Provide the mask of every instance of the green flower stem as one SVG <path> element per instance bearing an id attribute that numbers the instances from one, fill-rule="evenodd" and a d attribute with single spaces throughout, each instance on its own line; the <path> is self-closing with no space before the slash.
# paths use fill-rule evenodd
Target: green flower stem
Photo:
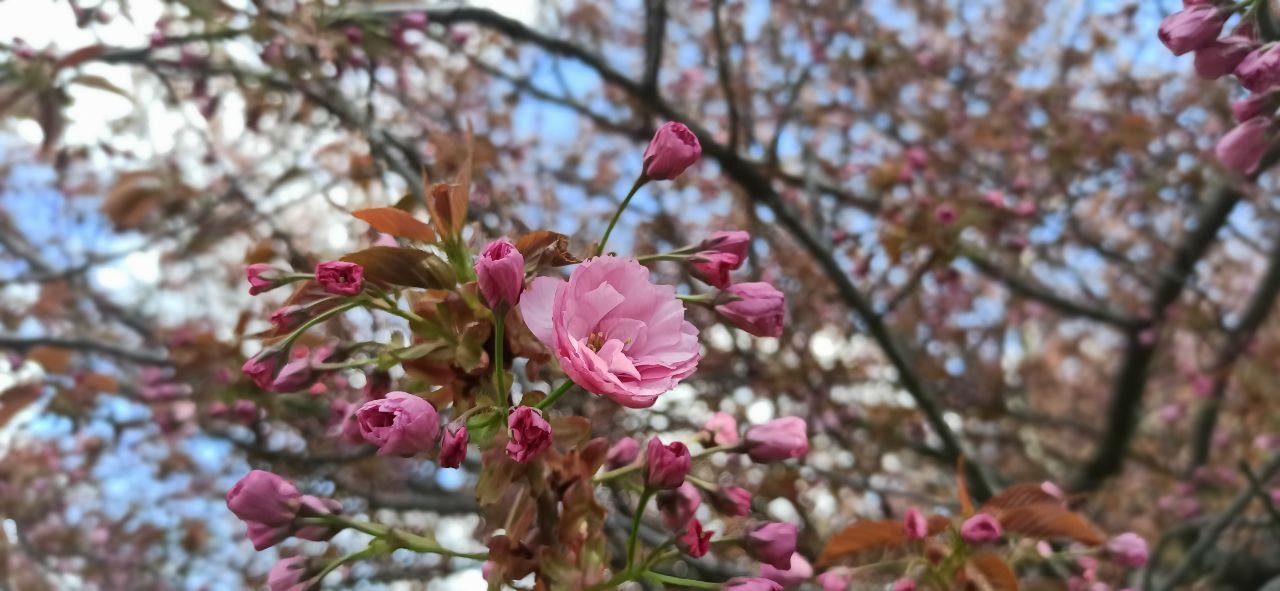
<path id="1" fill-rule="evenodd" d="M 712 295 L 708 294 L 687 295 L 683 294 L 677 294 L 677 299 L 687 303 L 711 306 L 715 301 L 716 297 Z"/>
<path id="2" fill-rule="evenodd" d="M 644 263 L 660 261 L 683 261 L 689 258 L 689 255 L 685 254 L 680 254 L 673 252 L 668 253 L 645 255 L 637 256 L 636 260 L 641 263 Z"/>
<path id="3" fill-rule="evenodd" d="M 356 298 L 333 308 L 325 311 L 311 318 L 306 321 L 284 338 L 281 344 L 281 349 L 288 348 L 295 340 L 312 327 L 332 317 L 359 306 L 366 301 L 364 298 Z"/>
<path id="4" fill-rule="evenodd" d="M 487 553 L 465 553 L 442 548 L 429 538 L 376 523 L 353 520 L 340 515 L 326 515 L 317 517 L 308 517 L 297 520 L 302 525 L 329 525 L 356 530 L 387 542 L 394 548 L 403 548 L 422 553 L 432 553 L 445 556 L 481 560 L 487 559 Z"/>
<path id="5" fill-rule="evenodd" d="M 629 192 L 616 210 L 599 243 L 596 250 L 595 256 L 601 256 L 604 252 L 608 240 L 613 230 L 621 216 L 628 206 L 631 199 L 638 191 L 643 186 L 648 182 L 648 178 L 642 175 L 637 180 Z"/>
<path id="6" fill-rule="evenodd" d="M 535 408 L 541 410 L 545 410 L 555 403 L 556 401 L 575 385 L 572 380 L 565 380 L 565 381 L 540 402 L 535 405 Z"/>
<path id="7" fill-rule="evenodd" d="M 643 577 L 657 583 L 682 587 L 698 589 L 719 589 L 722 583 L 716 583 L 672 576 L 652 571 L 646 571 L 642 573 Z"/>
<path id="8" fill-rule="evenodd" d="M 348 554 L 329 563 L 311 579 L 318 583 L 320 582 L 331 572 L 344 564 L 354 562 L 383 553 L 386 549 L 376 541 L 365 548 L 361 550 Z"/>
<path id="9" fill-rule="evenodd" d="M 493 379 L 496 390 L 496 399 L 498 408 L 506 410 L 510 405 L 508 392 L 503 385 L 504 361 L 504 316 L 499 310 L 493 310 L 493 316 L 494 334 L 495 338 L 494 353 L 495 358 Z"/>
<path id="10" fill-rule="evenodd" d="M 372 308 L 387 312 L 405 319 L 413 323 L 421 323 L 426 321 L 422 317 L 410 311 L 401 309 L 397 306 L 391 305 L 377 305 L 383 302 L 375 300 L 370 302 Z"/>
<path id="11" fill-rule="evenodd" d="M 631 474 L 643 468 L 645 464 L 642 458 L 631 464 L 600 474 L 593 479 L 593 483 L 597 484 Z M 693 460 L 701 459 L 719 452 L 730 451 L 737 449 L 737 446 L 716 446 L 714 447 L 706 448 L 691 456 Z"/>
<path id="12" fill-rule="evenodd" d="M 639 531 L 644 511 L 650 499 L 655 492 L 647 486 L 641 494 L 634 517 L 628 540 L 627 553 L 627 558 L 628 572 L 630 572 L 636 563 L 636 554 Z"/>

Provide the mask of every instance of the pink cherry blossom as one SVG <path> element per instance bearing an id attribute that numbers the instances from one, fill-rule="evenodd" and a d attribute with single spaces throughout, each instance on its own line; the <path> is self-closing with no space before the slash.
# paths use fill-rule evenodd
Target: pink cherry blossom
<path id="1" fill-rule="evenodd" d="M 633 259 L 607 256 L 589 259 L 576 268 L 568 281 L 547 277 L 536 278 L 521 298 L 521 312 L 529 328 L 540 341 L 552 349 L 566 374 L 577 384 L 592 393 L 605 396 L 626 407 L 645 408 L 653 405 L 658 398 L 696 370 L 700 354 L 696 328 L 685 320 L 684 306 L 675 296 L 674 286 L 652 284 L 646 269 Z"/>

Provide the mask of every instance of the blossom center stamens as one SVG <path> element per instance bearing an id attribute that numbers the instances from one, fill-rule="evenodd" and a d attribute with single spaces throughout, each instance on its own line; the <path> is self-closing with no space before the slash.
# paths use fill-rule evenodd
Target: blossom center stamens
<path id="1" fill-rule="evenodd" d="M 591 334 L 588 338 L 586 344 L 588 348 L 595 352 L 599 352 L 599 351 L 606 341 L 606 337 L 603 332 L 597 331 Z"/>

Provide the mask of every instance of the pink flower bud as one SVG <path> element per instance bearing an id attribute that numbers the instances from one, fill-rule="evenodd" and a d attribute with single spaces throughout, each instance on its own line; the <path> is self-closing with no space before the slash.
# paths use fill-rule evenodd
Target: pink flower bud
<path id="1" fill-rule="evenodd" d="M 434 446 L 440 428 L 437 410 L 427 401 L 417 396 L 404 392 L 389 392 L 385 398 L 364 403 L 355 413 L 361 434 L 365 440 L 379 448 L 378 455 L 395 455 L 408 457 L 428 450 Z"/>
<path id="2" fill-rule="evenodd" d="M 853 579 L 842 570 L 837 570 L 833 569 L 820 574 L 817 579 L 822 591 L 847 591 Z"/>
<path id="3" fill-rule="evenodd" d="M 536 458 L 552 445 L 552 433 L 550 425 L 537 410 L 526 406 L 522 406 L 514 409 L 508 416 L 508 427 L 510 434 L 510 438 L 506 446 L 506 453 L 510 458 L 518 463 L 524 464 Z"/>
<path id="4" fill-rule="evenodd" d="M 640 445 L 633 437 L 624 437 L 613 444 L 607 452 L 606 461 L 606 467 L 611 470 L 628 465 L 635 461 L 639 457 Z"/>
<path id="5" fill-rule="evenodd" d="M 1138 568 L 1143 566 L 1147 563 L 1149 556 L 1147 543 L 1140 535 L 1130 532 L 1118 535 L 1107 543 L 1107 550 L 1115 563 L 1128 568 Z"/>
<path id="6" fill-rule="evenodd" d="M 359 294 L 363 287 L 363 269 L 360 264 L 344 261 L 327 261 L 319 264 L 315 272 L 316 280 L 326 292 L 337 295 L 353 296 Z"/>
<path id="7" fill-rule="evenodd" d="M 1176 55 L 1181 55 L 1201 48 L 1215 40 L 1220 33 L 1227 16 L 1212 5 L 1194 5 L 1170 15 L 1163 20 L 1158 30 L 1158 38 Z"/>
<path id="8" fill-rule="evenodd" d="M 950 225 L 956 221 L 958 214 L 955 205 L 950 202 L 943 202 L 936 207 L 934 211 L 934 217 L 939 224 L 946 225 Z"/>
<path id="9" fill-rule="evenodd" d="M 721 446 L 729 446 L 737 444 L 739 440 L 739 436 L 737 427 L 737 423 L 733 416 L 724 412 L 716 412 L 703 426 L 704 430 L 711 434 L 714 445 Z"/>
<path id="10" fill-rule="evenodd" d="M 736 327 L 756 336 L 767 337 L 778 337 L 782 333 L 785 310 L 785 296 L 770 284 L 765 282 L 750 282 L 731 285 L 724 291 L 727 294 L 738 298 L 715 307 L 718 313 Z"/>
<path id="11" fill-rule="evenodd" d="M 675 489 L 685 482 L 685 477 L 690 469 L 691 457 L 687 448 L 682 442 L 675 442 L 664 445 L 656 436 L 649 440 L 646 452 L 646 485 L 652 489 Z"/>
<path id="12" fill-rule="evenodd" d="M 458 468 L 465 458 L 469 439 L 469 432 L 465 425 L 457 423 L 451 423 L 445 427 L 442 439 L 441 448 L 438 460 L 439 465 L 444 468 Z"/>
<path id="13" fill-rule="evenodd" d="M 742 488 L 734 486 L 726 486 L 713 493 L 709 497 L 710 502 L 717 511 L 729 517 L 738 517 L 750 514 L 752 496 L 750 492 Z"/>
<path id="14" fill-rule="evenodd" d="M 319 374 L 311 368 L 311 360 L 305 356 L 292 360 L 283 366 L 270 385 L 266 390 L 277 393 L 294 392 L 309 387 L 318 379 Z"/>
<path id="15" fill-rule="evenodd" d="M 809 448 L 805 422 L 801 418 L 792 416 L 779 418 L 762 425 L 753 426 L 747 429 L 745 435 L 745 445 L 747 454 L 755 461 L 760 462 L 778 461 L 802 457 L 807 453 Z"/>
<path id="16" fill-rule="evenodd" d="M 780 569 L 789 568 L 792 555 L 795 551 L 798 534 L 798 528 L 796 524 L 783 522 L 769 522 L 756 527 L 747 534 L 744 543 L 746 551 L 755 559 Z"/>
<path id="17" fill-rule="evenodd" d="M 757 577 L 739 577 L 727 581 L 721 588 L 722 591 L 782 591 L 783 587 L 776 582 L 768 579 Z"/>
<path id="18" fill-rule="evenodd" d="M 1280 44 L 1272 43 L 1253 50 L 1243 59 L 1234 71 L 1242 86 L 1253 92 L 1265 92 L 1280 83 Z"/>
<path id="19" fill-rule="evenodd" d="M 1206 79 L 1215 79 L 1232 73 L 1248 54 L 1257 47 L 1257 43 L 1246 37 L 1232 35 L 1212 42 L 1196 51 L 1194 61 L 1195 70 L 1199 76 Z"/>
<path id="20" fill-rule="evenodd" d="M 428 17 L 426 13 L 421 11 L 407 12 L 401 16 L 400 21 L 401 25 L 407 29 L 416 29 L 418 30 L 425 29 L 428 23 Z"/>
<path id="21" fill-rule="evenodd" d="M 984 513 L 978 513 L 966 520 L 961 527 L 961 538 L 971 544 L 982 544 L 992 542 L 1000 538 L 1002 531 L 1000 524 L 994 516 Z"/>
<path id="22" fill-rule="evenodd" d="M 1215 152 L 1220 162 L 1228 168 L 1240 173 L 1249 174 L 1253 173 L 1259 165 L 1271 136 L 1272 120 L 1264 117 L 1256 117 L 1238 125 L 1220 139 L 1215 148 Z"/>
<path id="23" fill-rule="evenodd" d="M 1233 117 L 1238 124 L 1257 117 L 1265 115 L 1269 116 L 1274 115 L 1276 110 L 1280 105 L 1280 91 L 1269 91 L 1269 92 L 1254 94 L 1245 99 L 1233 102 L 1231 106 Z"/>
<path id="24" fill-rule="evenodd" d="M 650 180 L 670 180 L 678 176 L 697 161 L 701 155 L 702 149 L 697 137 L 683 124 L 676 122 L 668 122 L 659 127 L 643 155 L 643 175 Z"/>
<path id="25" fill-rule="evenodd" d="M 696 519 L 692 519 L 687 525 L 683 534 L 677 538 L 676 545 L 685 553 L 694 558 L 700 558 L 709 552 L 710 542 L 713 532 L 704 530 L 701 522 Z"/>
<path id="26" fill-rule="evenodd" d="M 760 576 L 778 583 L 785 589 L 790 589 L 798 587 L 813 576 L 813 570 L 811 565 L 804 557 L 797 553 L 793 553 L 790 559 L 790 564 L 788 569 L 779 569 L 769 564 L 760 564 Z"/>
<path id="27" fill-rule="evenodd" d="M 747 256 L 751 236 L 745 231 L 720 231 L 714 233 L 699 245 L 700 249 L 690 260 L 695 276 L 713 286 L 723 289 L 731 284 L 730 273 L 740 267 Z"/>
<path id="28" fill-rule="evenodd" d="M 291 556 L 278 560 L 272 567 L 267 576 L 267 586 L 270 591 L 303 591 L 308 588 L 307 580 L 309 573 L 307 562 L 303 556 Z"/>
<path id="29" fill-rule="evenodd" d="M 270 349 L 266 349 L 245 361 L 241 369 L 243 374 L 262 390 L 269 390 L 274 379 L 276 371 L 282 359 L 281 352 Z"/>
<path id="30" fill-rule="evenodd" d="M 272 546 L 288 537 L 292 529 L 292 523 L 301 506 L 301 494 L 291 482 L 273 473 L 260 470 L 253 470 L 240 480 L 226 493 L 225 498 L 228 509 L 246 524 L 255 549 L 259 551 Z"/>
<path id="31" fill-rule="evenodd" d="M 252 400 L 240 399 L 234 402 L 232 406 L 232 412 L 235 416 L 237 420 L 245 424 L 250 424 L 257 420 L 259 414 L 259 410 L 257 406 Z"/>
<path id="32" fill-rule="evenodd" d="M 247 279 L 250 285 L 249 291 L 250 295 L 257 295 L 273 289 L 284 284 L 278 279 L 279 271 L 264 263 L 257 263 L 246 266 L 245 270 Z"/>
<path id="33" fill-rule="evenodd" d="M 504 238 L 491 242 L 481 253 L 474 266 L 480 290 L 487 304 L 492 308 L 514 305 L 518 302 L 524 286 L 524 257 L 512 243 Z"/>
<path id="34" fill-rule="evenodd" d="M 910 579 L 903 578 L 895 581 L 892 587 L 892 591 L 916 591 L 917 585 L 915 581 Z"/>
<path id="35" fill-rule="evenodd" d="M 701 503 L 701 497 L 696 487 L 690 483 L 685 482 L 673 490 L 667 490 L 657 495 L 657 506 L 661 514 L 664 525 L 671 531 L 681 531 L 694 516 Z"/>
<path id="36" fill-rule="evenodd" d="M 278 309 L 271 314 L 270 321 L 273 326 L 276 330 L 281 332 L 290 331 L 298 327 L 304 321 L 308 318 L 307 307 L 302 305 L 289 305 Z"/>
<path id="37" fill-rule="evenodd" d="M 928 536 L 928 524 L 926 519 L 919 509 L 915 507 L 910 507 L 906 512 L 904 516 L 904 527 L 908 538 L 914 540 L 922 540 Z"/>
<path id="38" fill-rule="evenodd" d="M 342 30 L 348 42 L 353 45 L 360 45 L 363 41 L 363 31 L 357 25 L 349 25 Z"/>

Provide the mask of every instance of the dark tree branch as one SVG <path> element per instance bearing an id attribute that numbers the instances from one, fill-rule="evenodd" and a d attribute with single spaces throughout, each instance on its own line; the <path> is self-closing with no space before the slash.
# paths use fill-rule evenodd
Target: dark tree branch
<path id="1" fill-rule="evenodd" d="M 10 349 L 23 352 L 33 347 L 42 346 L 99 354 L 140 364 L 164 366 L 170 366 L 174 363 L 161 353 L 154 353 L 109 343 L 83 338 L 66 338 L 49 336 L 35 337 L 21 337 L 9 335 L 0 335 L 0 349 Z"/>
<path id="2" fill-rule="evenodd" d="M 653 96 L 658 96 L 659 92 L 658 82 L 663 56 L 667 15 L 666 0 L 645 0 L 645 62 L 642 83 L 645 89 Z"/>
<path id="3" fill-rule="evenodd" d="M 999 265 L 974 252 L 966 252 L 965 257 L 972 262 L 979 271 L 990 278 L 1001 283 L 1014 294 L 1037 301 L 1065 314 L 1087 318 L 1123 329 L 1133 329 L 1141 324 L 1137 319 L 1104 307 L 1090 305 L 1070 299 L 1030 279 L 1025 278 L 1004 269 Z"/>
<path id="4" fill-rule="evenodd" d="M 1198 570 L 1205 555 L 1217 546 L 1217 540 L 1221 535 L 1247 507 L 1255 495 L 1253 488 L 1249 486 L 1236 495 L 1226 509 L 1213 521 L 1201 530 L 1201 535 L 1187 552 L 1182 562 L 1170 575 L 1163 588 L 1168 589 L 1177 588 Z M 1266 482 L 1280 471 L 1280 454 L 1271 458 L 1258 474 L 1258 480 Z"/>
<path id="5" fill-rule="evenodd" d="M 1235 363 L 1246 349 L 1253 335 L 1270 314 L 1280 293 L 1280 237 L 1273 244 L 1263 276 L 1236 324 L 1230 329 L 1226 342 L 1220 351 L 1213 368 L 1213 387 L 1209 398 L 1203 402 L 1193 424 L 1192 437 L 1192 457 L 1188 472 L 1207 463 L 1213 434 L 1216 428 L 1217 420 Z"/>
<path id="6" fill-rule="evenodd" d="M 711 9 L 712 14 L 713 32 L 717 55 L 717 70 L 719 83 L 722 90 L 727 108 L 729 133 L 728 146 L 731 150 L 737 150 L 739 145 L 740 117 L 733 89 L 727 44 L 724 34 L 721 15 L 724 0 L 715 0 Z"/>
<path id="7" fill-rule="evenodd" d="M 1105 416 L 1106 424 L 1100 440 L 1090 457 L 1071 481 L 1070 488 L 1077 492 L 1096 490 L 1108 478 L 1118 473 L 1122 467 L 1136 429 L 1149 369 L 1154 357 L 1156 341 L 1148 335 L 1144 337 L 1144 331 L 1156 330 L 1167 307 L 1178 299 L 1198 262 L 1204 257 L 1230 213 L 1242 197 L 1241 193 L 1231 188 L 1221 187 L 1216 189 L 1196 217 L 1196 225 L 1175 248 L 1173 259 L 1163 273 L 1153 295 L 1149 309 L 1154 319 L 1152 326 L 1128 328 L 1127 345 L 1113 382 L 1110 400 Z"/>

